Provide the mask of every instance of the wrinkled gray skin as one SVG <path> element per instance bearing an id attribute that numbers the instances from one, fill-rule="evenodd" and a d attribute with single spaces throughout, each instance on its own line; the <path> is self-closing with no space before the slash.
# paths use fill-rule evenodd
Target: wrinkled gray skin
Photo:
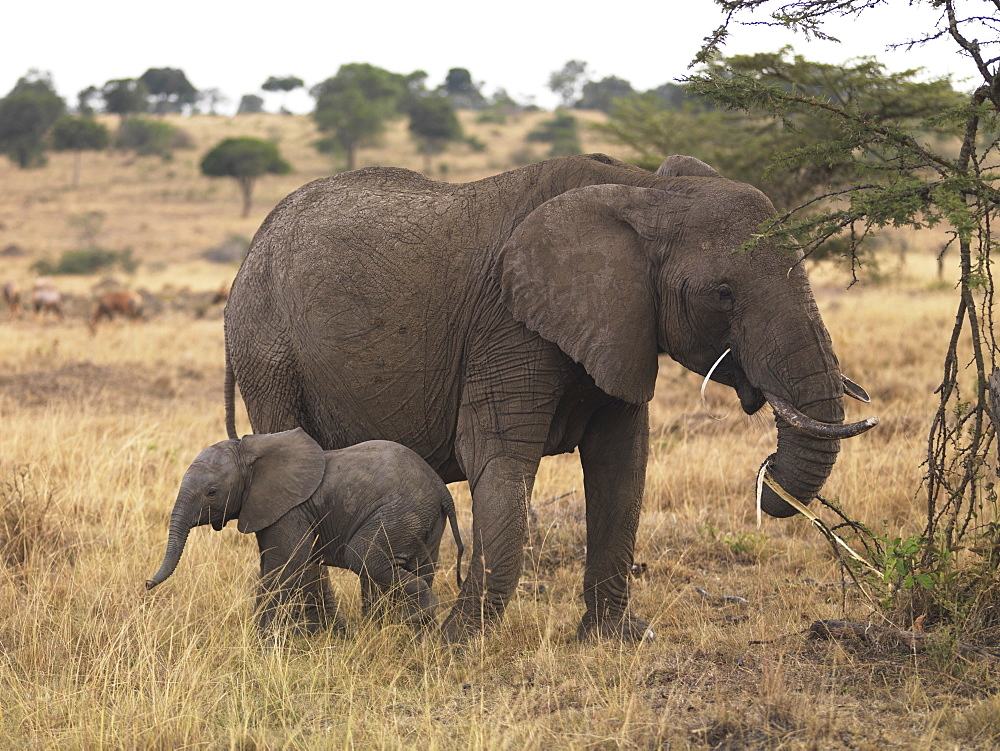
<path id="1" fill-rule="evenodd" d="M 443 625 L 446 638 L 461 639 L 500 617 L 519 580 L 528 501 L 540 457 L 579 449 L 585 484 L 588 552 L 583 587 L 585 607 L 579 634 L 636 639 L 650 635 L 648 624 L 629 612 L 628 580 L 643 491 L 648 448 L 648 411 L 660 352 L 703 375 L 728 346 L 732 350 L 712 378 L 734 388 L 746 413 L 756 413 L 772 393 L 818 421 L 842 423 L 844 386 L 839 366 L 801 264 L 771 247 L 734 254 L 774 209 L 766 197 L 752 187 L 725 179 L 696 158 L 671 156 L 656 175 L 599 154 L 555 159 L 467 184 L 444 184 L 399 168 L 367 168 L 310 183 L 285 198 L 263 223 L 233 284 L 226 312 L 227 428 L 234 435 L 233 380 L 238 384 L 255 432 L 303 427 L 328 449 L 376 438 L 400 442 L 420 454 L 446 482 L 468 479 L 473 497 L 474 555 L 459 600 Z M 819 491 L 834 464 L 840 441 L 811 438 L 778 418 L 778 450 L 770 459 L 770 475 L 794 497 L 807 502 Z M 762 506 L 771 515 L 789 516 L 793 509 L 766 488 Z"/>
<path id="2" fill-rule="evenodd" d="M 201 452 L 184 475 L 172 514 L 166 555 L 158 572 L 145 583 L 150 589 L 171 575 L 178 563 L 191 527 L 210 523 L 216 531 L 235 518 L 240 532 L 256 533 L 261 559 L 261 585 L 257 608 L 261 632 L 267 631 L 280 607 L 304 594 L 300 617 L 309 632 L 331 625 L 342 630 L 333 596 L 319 566 L 326 565 L 352 570 L 361 577 L 364 611 L 383 610 L 391 598 L 399 601 L 405 621 L 419 628 L 432 623 L 438 600 L 431 590 L 445 521 L 450 520 L 458 549 L 459 572 L 463 549 L 451 495 L 442 481 L 418 455 L 401 445 L 384 441 L 370 441 L 327 453 L 300 428 L 273 434 L 250 435 L 217 443 Z"/>

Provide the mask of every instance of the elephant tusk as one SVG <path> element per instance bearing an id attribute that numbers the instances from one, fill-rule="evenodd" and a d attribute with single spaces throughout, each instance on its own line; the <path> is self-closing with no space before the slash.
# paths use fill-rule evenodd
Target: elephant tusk
<path id="1" fill-rule="evenodd" d="M 765 397 L 772 407 L 776 415 L 800 431 L 814 438 L 834 440 L 857 436 L 873 427 L 879 423 L 879 417 L 871 417 L 859 422 L 844 424 L 831 424 L 818 421 L 804 415 L 800 412 L 787 401 L 764 391 Z"/>
<path id="2" fill-rule="evenodd" d="M 765 476 L 767 476 L 767 470 L 769 463 L 769 459 L 764 461 L 759 470 L 757 475 L 756 488 L 756 524 L 759 529 L 762 523 L 762 496 Z"/>
<path id="3" fill-rule="evenodd" d="M 865 403 L 870 403 L 871 399 L 868 393 L 861 386 L 842 374 L 841 376 L 843 381 L 845 394 Z"/>
<path id="4" fill-rule="evenodd" d="M 714 415 L 709 407 L 705 396 L 707 387 L 712 375 L 724 358 L 731 352 L 731 348 L 727 348 L 718 358 L 708 371 L 703 381 L 700 392 L 703 406 L 711 418 L 715 420 L 720 421 L 728 417 L 728 412 L 721 417 Z"/>
<path id="5" fill-rule="evenodd" d="M 882 576 L 883 572 L 875 568 L 864 558 L 855 551 L 838 535 L 832 530 L 814 513 L 790 494 L 773 479 L 768 471 L 769 460 L 765 460 L 758 473 L 758 527 L 760 523 L 760 497 L 764 483 L 783 500 L 804 516 L 818 528 L 832 541 L 841 546 L 851 558 L 860 563 L 874 573 Z"/>

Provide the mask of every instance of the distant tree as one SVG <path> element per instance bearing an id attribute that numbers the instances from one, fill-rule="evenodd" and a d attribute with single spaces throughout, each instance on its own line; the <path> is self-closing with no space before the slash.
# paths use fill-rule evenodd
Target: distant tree
<path id="1" fill-rule="evenodd" d="M 64 114 L 53 125 L 51 135 L 53 148 L 58 151 L 71 151 L 75 153 L 71 187 L 76 188 L 79 182 L 82 151 L 98 151 L 106 149 L 110 142 L 110 134 L 106 127 L 89 116 L 75 116 Z"/>
<path id="2" fill-rule="evenodd" d="M 457 117 L 454 106 L 449 98 L 439 95 L 431 95 L 413 100 L 407 110 L 410 118 L 409 131 L 420 144 L 425 161 L 424 166 L 425 172 L 430 172 L 432 157 L 442 152 L 449 142 L 461 139 L 463 135 L 461 126 Z"/>
<path id="3" fill-rule="evenodd" d="M 688 91 L 686 86 L 668 82 L 645 93 L 653 97 L 666 109 L 680 109 L 686 105 L 690 105 L 702 109 L 708 109 L 713 106 L 706 100 L 700 98 Z"/>
<path id="4" fill-rule="evenodd" d="M 304 87 L 304 82 L 301 78 L 290 76 L 277 77 L 273 76 L 269 77 L 261 87 L 264 91 L 271 92 L 282 92 L 281 112 L 286 114 L 285 102 L 287 98 L 287 94 L 295 89 Z"/>
<path id="5" fill-rule="evenodd" d="M 264 112 L 264 101 L 262 97 L 254 94 L 247 94 L 242 96 L 237 110 L 237 114 L 258 114 Z"/>
<path id="6" fill-rule="evenodd" d="M 482 109 L 487 105 L 487 101 L 480 91 L 480 85 L 473 82 L 470 72 L 464 68 L 453 68 L 449 70 L 442 88 L 444 93 L 451 99 L 455 107 L 459 109 Z"/>
<path id="7" fill-rule="evenodd" d="M 216 115 L 218 107 L 230 101 L 219 88 L 212 88 L 199 91 L 197 99 L 200 104 L 203 103 L 207 108 L 207 113 L 211 115 Z"/>
<path id="8" fill-rule="evenodd" d="M 291 166 L 280 154 L 277 147 L 273 142 L 247 137 L 227 138 L 218 144 L 205 155 L 201 162 L 200 167 L 203 174 L 213 177 L 233 177 L 241 189 L 243 200 L 242 216 L 247 217 L 251 209 L 253 188 L 257 179 L 266 174 L 285 174 L 291 171 Z"/>
<path id="9" fill-rule="evenodd" d="M 746 112 L 691 103 L 680 109 L 664 105 L 662 98 L 648 94 L 618 99 L 609 122 L 597 128 L 641 153 L 641 164 L 654 169 L 667 154 L 684 153 L 699 157 L 728 177 L 757 186 L 780 208 L 789 209 L 821 192 L 839 189 L 856 173 L 854 162 L 841 156 L 822 158 L 811 157 L 786 169 L 771 168 L 780 153 L 811 153 L 818 149 L 835 149 L 844 139 L 836 124 L 817 109 L 800 109 L 776 115 L 755 107 Z M 912 127 L 920 120 L 953 109 L 959 101 L 948 80 L 919 81 L 915 70 L 887 75 L 882 65 L 870 57 L 839 65 L 812 62 L 786 48 L 777 52 L 721 58 L 705 70 L 716 82 L 736 76 L 777 88 L 787 95 L 816 97 L 856 112 L 871 124 L 894 121 Z M 706 140 L 704 133 L 712 133 L 715 137 Z"/>
<path id="10" fill-rule="evenodd" d="M 198 91 L 188 80 L 185 74 L 181 69 L 168 68 L 149 68 L 138 80 L 145 88 L 152 100 L 152 111 L 158 114 L 183 112 L 185 107 L 192 108 L 197 101 Z"/>
<path id="11" fill-rule="evenodd" d="M 580 89 L 586 81 L 587 69 L 587 63 L 580 60 L 570 60 L 558 71 L 553 72 L 550 76 L 548 86 L 551 90 L 561 98 L 563 107 L 569 107 L 577 97 Z"/>
<path id="12" fill-rule="evenodd" d="M 107 81 L 101 89 L 101 96 L 104 102 L 104 111 L 110 113 L 119 115 L 123 123 L 130 115 L 147 112 L 148 106 L 148 92 L 142 83 L 134 79 L 117 79 Z"/>
<path id="13" fill-rule="evenodd" d="M 97 109 L 93 100 L 101 98 L 101 91 L 92 85 L 79 92 L 77 96 L 78 102 L 76 110 L 77 114 L 82 115 L 92 115 L 96 113 Z"/>
<path id="14" fill-rule="evenodd" d="M 22 169 L 43 165 L 45 161 L 44 152 L 44 136 L 51 126 L 65 110 L 65 102 L 56 94 L 49 74 L 33 70 L 19 80 L 8 95 L 0 100 L 0 152 L 4 153 Z"/>
<path id="15" fill-rule="evenodd" d="M 613 108 L 615 100 L 633 94 L 633 89 L 629 81 L 613 76 L 609 76 L 599 81 L 583 84 L 581 98 L 574 106 L 578 109 L 598 110 L 609 113 Z"/>
<path id="16" fill-rule="evenodd" d="M 328 135 L 317 144 L 320 151 L 328 153 L 342 153 L 345 157 L 348 171 L 355 169 L 357 149 L 364 145 L 374 143 L 384 131 L 388 120 L 401 114 L 401 103 L 406 91 L 406 77 L 366 63 L 343 64 L 335 76 L 313 87 L 310 92 L 317 102 L 312 115 L 320 130 Z"/>
<path id="17" fill-rule="evenodd" d="M 554 118 L 543 122 L 526 136 L 528 141 L 546 142 L 551 144 L 549 156 L 555 157 L 579 154 L 582 150 L 579 138 L 579 131 L 577 119 L 563 110 L 557 110 Z"/>

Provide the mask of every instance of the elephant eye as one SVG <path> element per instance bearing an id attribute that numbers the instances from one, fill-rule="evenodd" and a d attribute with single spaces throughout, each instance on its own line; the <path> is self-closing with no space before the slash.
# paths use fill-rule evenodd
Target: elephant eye
<path id="1" fill-rule="evenodd" d="M 217 494 L 218 493 L 217 488 L 213 487 L 211 487 L 206 491 L 206 495 L 209 497 L 213 497 L 214 498 Z"/>
<path id="2" fill-rule="evenodd" d="M 734 298 L 734 294 L 732 288 L 727 284 L 723 284 L 718 287 L 718 293 L 719 299 L 725 302 L 731 302 Z"/>

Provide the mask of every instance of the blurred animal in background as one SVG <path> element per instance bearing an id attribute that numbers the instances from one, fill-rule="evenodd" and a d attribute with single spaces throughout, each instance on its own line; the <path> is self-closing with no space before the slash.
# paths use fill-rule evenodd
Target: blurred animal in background
<path id="1" fill-rule="evenodd" d="M 111 321 L 117 314 L 135 321 L 140 320 L 143 314 L 143 298 L 139 293 L 132 291 L 116 291 L 114 292 L 106 292 L 99 297 L 95 311 L 90 321 L 90 330 L 95 333 L 97 325 L 104 317 Z"/>
<path id="2" fill-rule="evenodd" d="M 7 281 L 3 287 L 3 296 L 5 305 L 14 317 L 19 317 L 22 309 L 21 302 L 21 287 L 14 281 Z"/>
<path id="3" fill-rule="evenodd" d="M 52 313 L 61 321 L 64 317 L 62 306 L 62 297 L 51 277 L 39 277 L 35 279 L 32 297 L 32 306 L 36 320 L 44 313 Z"/>
<path id="4" fill-rule="evenodd" d="M 227 302 L 229 295 L 229 285 L 223 283 L 216 292 L 210 304 L 214 305 Z"/>
<path id="5" fill-rule="evenodd" d="M 158 572 L 145 583 L 150 590 L 171 575 L 178 563 L 191 527 L 208 524 L 218 531 L 235 518 L 241 533 L 256 533 L 261 556 L 261 585 L 258 606 L 259 628 L 263 631 L 271 625 L 279 607 L 294 599 L 304 599 L 306 629 L 311 632 L 329 625 L 342 630 L 334 597 L 324 574 L 315 577 L 310 562 L 352 570 L 361 577 L 364 614 L 382 611 L 391 604 L 400 607 L 405 622 L 419 629 L 432 624 L 438 600 L 431 590 L 445 523 L 449 520 L 458 550 L 457 578 L 459 586 L 463 546 L 457 523 L 454 502 L 445 484 L 415 452 L 397 443 L 374 440 L 327 453 L 301 428 L 277 433 L 253 435 L 218 443 L 200 452 L 185 474 L 172 513 L 166 554 Z"/>

